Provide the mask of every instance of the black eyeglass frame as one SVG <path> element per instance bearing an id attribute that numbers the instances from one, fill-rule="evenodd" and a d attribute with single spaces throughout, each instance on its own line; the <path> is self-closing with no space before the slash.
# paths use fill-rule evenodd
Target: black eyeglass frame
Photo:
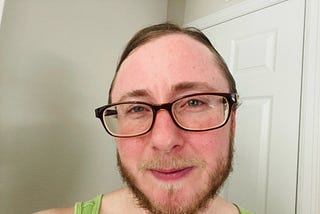
<path id="1" fill-rule="evenodd" d="M 152 105 L 152 104 L 140 101 L 131 101 L 114 103 L 106 105 L 103 106 L 95 109 L 95 116 L 100 119 L 101 122 L 103 126 L 108 133 L 109 134 L 114 137 L 123 138 L 135 137 L 143 135 L 149 132 L 153 127 L 157 113 L 159 110 L 164 109 L 168 111 L 175 125 L 183 130 L 190 131 L 199 132 L 217 129 L 225 125 L 229 119 L 231 112 L 235 107 L 238 102 L 238 94 L 236 93 L 219 93 L 212 92 L 208 93 L 199 93 L 189 94 L 185 96 L 180 97 L 171 102 L 158 105 Z M 193 129 L 189 129 L 182 126 L 177 122 L 175 117 L 173 114 L 172 110 L 172 106 L 177 102 L 182 99 L 194 96 L 198 96 L 199 95 L 214 95 L 223 97 L 227 100 L 229 107 L 227 118 L 225 120 L 222 124 L 216 127 L 198 130 Z M 141 104 L 149 106 L 152 109 L 153 113 L 152 124 L 151 122 L 150 128 L 143 132 L 135 135 L 127 135 L 129 136 L 122 135 L 118 135 L 111 132 L 107 127 L 104 121 L 103 116 L 104 111 L 108 108 L 120 104 Z"/>

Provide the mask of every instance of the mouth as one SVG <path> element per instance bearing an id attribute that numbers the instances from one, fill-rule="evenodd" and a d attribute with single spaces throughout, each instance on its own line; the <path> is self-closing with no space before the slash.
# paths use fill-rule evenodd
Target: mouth
<path id="1" fill-rule="evenodd" d="M 191 167 L 187 167 L 176 169 L 150 169 L 150 171 L 154 177 L 155 177 L 160 180 L 167 181 L 171 181 L 180 179 L 186 176 L 192 171 L 194 167 L 192 165 Z"/>

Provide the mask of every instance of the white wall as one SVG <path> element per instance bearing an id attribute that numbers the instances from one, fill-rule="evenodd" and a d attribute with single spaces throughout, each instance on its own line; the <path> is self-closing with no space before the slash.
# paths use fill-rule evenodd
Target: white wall
<path id="1" fill-rule="evenodd" d="M 168 0 L 168 20 L 175 23 L 182 24 L 186 24 L 209 15 L 222 9 L 224 9 L 239 3 L 246 1 L 247 0 Z"/>
<path id="2" fill-rule="evenodd" d="M 120 53 L 126 42 L 136 30 L 149 24 L 165 21 L 167 12 L 167 1 L 149 0 L 132 1 L 128 0 L 115 1 L 85 0 L 31 0 L 25 1 L 11 0 L 5 2 L 0 33 L 0 195 L 0 213 L 29 213 L 33 211 L 50 207 L 70 205 L 79 200 L 86 200 L 100 193 L 108 192 L 122 185 L 116 167 L 114 142 L 107 135 L 99 121 L 94 116 L 94 109 L 107 103 L 107 91 Z"/>
<path id="3" fill-rule="evenodd" d="M 185 0 L 168 0 L 167 15 L 168 22 L 169 21 L 178 24 L 182 25 L 184 22 L 185 4 Z"/>
<path id="4" fill-rule="evenodd" d="M 231 6 L 238 3 L 245 1 L 246 0 L 185 0 L 185 8 L 184 19 L 184 23 L 188 23 L 196 20 L 203 17 L 211 14 L 217 11 Z"/>

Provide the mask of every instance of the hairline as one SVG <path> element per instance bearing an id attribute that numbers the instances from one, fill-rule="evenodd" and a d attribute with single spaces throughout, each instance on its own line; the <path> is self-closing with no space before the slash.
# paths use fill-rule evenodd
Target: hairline
<path id="1" fill-rule="evenodd" d="M 173 25 L 172 29 L 151 30 L 149 31 L 145 30 L 153 27 L 153 26 L 140 30 L 129 42 L 123 52 L 117 66 L 111 85 L 109 89 L 109 99 L 108 101 L 110 105 L 112 102 L 112 91 L 117 78 L 118 73 L 123 63 L 135 50 L 144 45 L 151 42 L 166 36 L 173 35 L 184 35 L 198 42 L 203 45 L 209 50 L 213 57 L 214 62 L 218 66 L 218 70 L 222 73 L 223 77 L 227 80 L 230 93 L 237 93 L 235 82 L 224 60 L 208 39 L 202 32 L 195 28 L 191 27 L 185 28 L 181 28 L 175 25 L 169 23 L 159 24 L 164 25 L 166 24 L 172 27 Z M 143 32 L 144 32 L 149 35 L 144 35 Z M 154 26 L 159 26 L 158 24 Z M 129 47 L 134 46 L 131 48 Z"/>

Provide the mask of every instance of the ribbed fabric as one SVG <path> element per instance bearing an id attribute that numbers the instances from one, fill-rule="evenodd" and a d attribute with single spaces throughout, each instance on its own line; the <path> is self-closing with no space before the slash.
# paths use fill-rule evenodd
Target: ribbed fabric
<path id="1" fill-rule="evenodd" d="M 99 212 L 101 201 L 102 195 L 99 195 L 94 198 L 94 199 L 84 202 L 77 202 L 75 205 L 74 210 L 74 214 L 99 214 Z"/>
<path id="2" fill-rule="evenodd" d="M 253 214 L 253 213 L 246 210 L 240 207 L 239 208 L 240 214 Z"/>

